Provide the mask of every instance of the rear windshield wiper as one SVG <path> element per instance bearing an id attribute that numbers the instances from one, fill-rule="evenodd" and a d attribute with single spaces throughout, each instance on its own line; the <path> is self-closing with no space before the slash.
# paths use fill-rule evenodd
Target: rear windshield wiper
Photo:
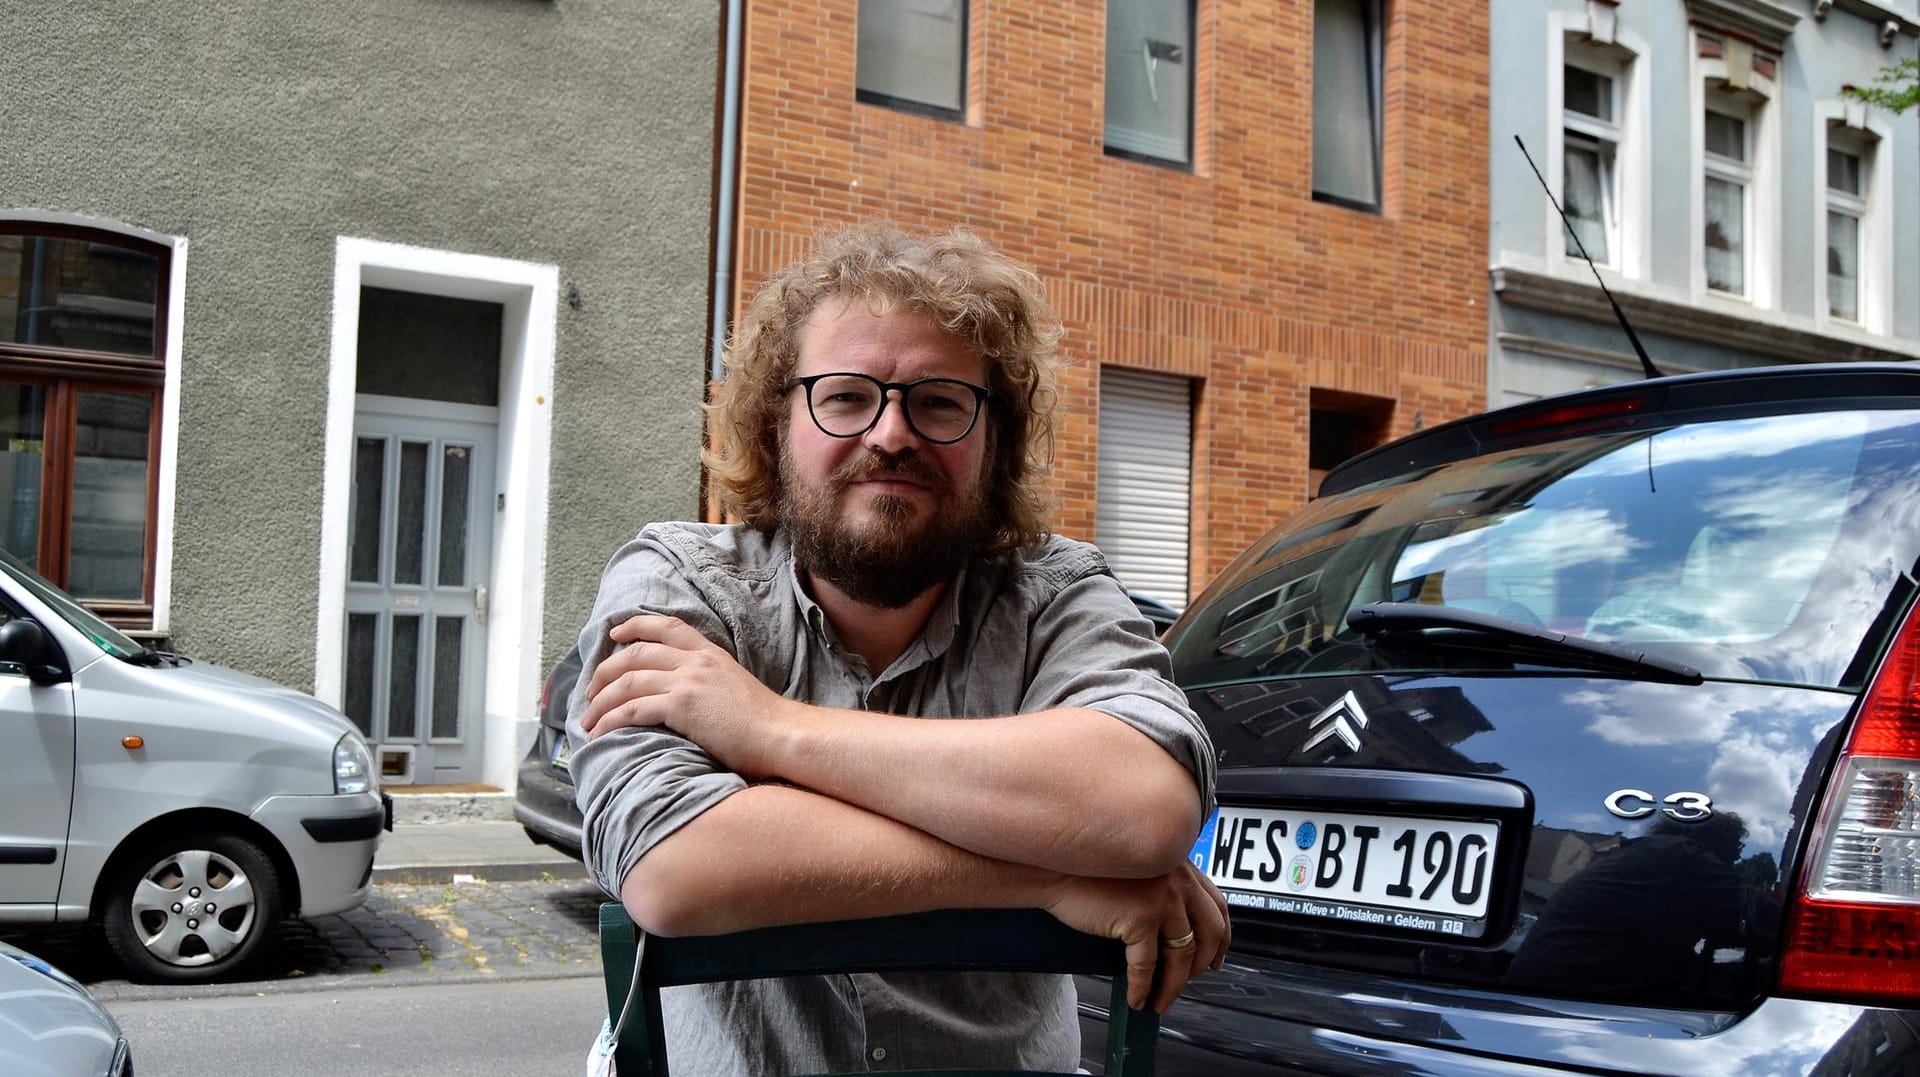
<path id="1" fill-rule="evenodd" d="M 1421 632 L 1434 629 L 1512 640 L 1534 651 L 1542 651 L 1565 658 L 1582 666 L 1624 670 L 1675 683 L 1700 684 L 1704 678 L 1699 671 L 1686 665 L 1623 646 L 1552 631 L 1545 628 L 1455 607 L 1420 603 L 1386 602 L 1361 605 L 1348 613 L 1347 626 L 1370 636 L 1383 633 Z"/>

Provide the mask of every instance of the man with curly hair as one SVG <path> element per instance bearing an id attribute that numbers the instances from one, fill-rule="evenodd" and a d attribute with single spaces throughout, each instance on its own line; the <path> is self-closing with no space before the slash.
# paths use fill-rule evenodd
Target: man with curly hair
<path id="1" fill-rule="evenodd" d="M 1224 900 L 1184 858 L 1213 795 L 1213 751 L 1137 612 L 1095 548 L 1049 534 L 1045 488 L 1058 323 L 1031 273 L 964 229 L 930 237 L 872 225 L 828 236 L 811 257 L 771 277 L 742 318 L 711 416 L 714 436 L 705 461 L 733 525 L 651 524 L 612 558 L 580 644 L 584 667 L 569 718 L 588 866 L 647 932 L 676 936 L 964 907 L 1033 907 L 1127 945 L 1130 1001 L 1164 1011 L 1191 976 L 1224 960 L 1228 933 Z M 703 1074 L 983 1066 L 1073 1070 L 1080 1045 L 1070 976 L 890 975 L 803 978 L 670 989 L 663 994 L 669 1055 L 677 1069 Z"/>

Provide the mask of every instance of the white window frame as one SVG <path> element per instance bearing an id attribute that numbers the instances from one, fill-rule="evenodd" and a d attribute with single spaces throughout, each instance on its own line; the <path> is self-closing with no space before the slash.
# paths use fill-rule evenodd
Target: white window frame
<path id="1" fill-rule="evenodd" d="M 1714 110 L 1739 115 L 1719 98 L 1720 88 L 1727 84 L 1730 70 L 1726 57 L 1699 57 L 1700 39 L 1697 31 L 1688 38 L 1694 73 L 1690 81 L 1691 198 L 1689 244 L 1693 296 L 1696 300 L 1760 309 L 1779 307 L 1780 193 L 1778 86 L 1773 80 L 1749 69 L 1743 103 L 1748 155 L 1743 164 L 1705 153 L 1705 114 L 1712 102 L 1720 106 Z M 1710 171 L 1715 177 L 1744 183 L 1744 294 L 1737 294 L 1707 288 L 1705 264 L 1705 183 Z"/>
<path id="2" fill-rule="evenodd" d="M 1566 61 L 1562 66 L 1563 88 L 1566 69 L 1570 67 L 1606 80 L 1609 101 L 1606 111 L 1616 119 L 1605 120 L 1573 110 L 1563 102 L 1561 110 L 1563 144 L 1561 158 L 1563 170 L 1569 144 L 1590 149 L 1600 160 L 1599 174 L 1601 223 L 1606 239 L 1605 249 L 1594 260 L 1597 265 L 1616 269 L 1620 254 L 1620 227 L 1618 189 L 1622 98 L 1620 73 L 1616 66 L 1587 55 L 1578 55 L 1571 46 Z M 1563 183 L 1559 193 L 1564 206 L 1569 196 L 1563 171 Z"/>
<path id="3" fill-rule="evenodd" d="M 1710 87 L 1701 117 L 1703 128 L 1701 157 L 1703 197 L 1706 183 L 1718 181 L 1740 190 L 1742 217 L 1739 234 L 1741 291 L 1736 292 L 1715 288 L 1709 279 L 1705 285 L 1709 290 L 1723 297 L 1749 299 L 1756 287 L 1754 249 L 1756 244 L 1754 204 L 1755 199 L 1754 138 L 1755 117 L 1752 107 L 1715 99 L 1719 96 Z M 1740 123 L 1741 144 L 1739 158 L 1724 156 L 1705 147 L 1704 131 L 1705 117 L 1709 112 Z M 1704 233 L 1702 237 L 1702 272 L 1704 276 Z M 1705 209 L 1703 200 L 1701 213 L 1704 227 Z"/>
<path id="4" fill-rule="evenodd" d="M 13 223 L 73 226 L 115 233 L 169 248 L 167 292 L 168 308 L 164 316 L 165 335 L 159 346 L 164 365 L 160 412 L 160 448 L 153 464 L 157 471 L 157 502 L 151 524 L 154 530 L 152 635 L 164 637 L 171 633 L 171 576 L 176 520 L 180 433 L 181 388 L 187 264 L 189 242 L 187 236 L 167 234 L 111 220 L 67 212 L 0 206 L 0 218 Z"/>
<path id="5" fill-rule="evenodd" d="M 1895 127 L 1887 117 L 1856 102 L 1834 99 L 1815 103 L 1813 129 L 1815 173 L 1814 228 L 1815 274 L 1814 313 L 1822 328 L 1851 329 L 1878 334 L 1891 333 L 1892 230 L 1887 209 L 1893 202 L 1889 162 Z M 1846 213 L 1859 219 L 1857 265 L 1856 321 L 1831 315 L 1827 266 L 1828 211 Z M 1837 128 L 1847 131 L 1851 145 L 1833 147 L 1857 154 L 1861 158 L 1862 190 L 1856 197 L 1829 189 L 1827 167 L 1831 136 Z"/>
<path id="6" fill-rule="evenodd" d="M 1619 27 L 1608 9 L 1583 11 L 1550 13 L 1546 54 L 1546 107 L 1548 112 L 1545 175 L 1557 198 L 1564 193 L 1566 137 L 1569 129 L 1592 139 L 1611 139 L 1614 150 L 1610 204 L 1609 256 L 1598 267 L 1620 278 L 1646 280 L 1650 273 L 1650 155 L 1647 145 L 1648 121 L 1648 44 L 1639 35 Z M 1565 68 L 1569 64 L 1613 79 L 1614 122 L 1605 126 L 1565 108 Z M 1552 204 L 1543 205 L 1547 261 L 1553 273 L 1590 280 L 1592 276 Z"/>

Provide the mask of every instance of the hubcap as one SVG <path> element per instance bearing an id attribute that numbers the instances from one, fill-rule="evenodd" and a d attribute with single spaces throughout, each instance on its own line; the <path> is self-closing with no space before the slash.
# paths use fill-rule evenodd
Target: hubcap
<path id="1" fill-rule="evenodd" d="M 149 954 L 168 964 L 187 967 L 211 964 L 224 958 L 244 942 L 255 924 L 256 902 L 252 881 L 233 860 L 209 850 L 185 850 L 164 858 L 145 871 L 131 898 L 132 921 L 138 938 Z"/>

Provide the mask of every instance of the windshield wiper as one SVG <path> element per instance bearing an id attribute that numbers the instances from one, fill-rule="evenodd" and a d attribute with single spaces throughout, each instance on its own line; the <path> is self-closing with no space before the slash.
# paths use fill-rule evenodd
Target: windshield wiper
<path id="1" fill-rule="evenodd" d="M 1698 670 L 1683 664 L 1623 646 L 1552 631 L 1541 627 L 1460 608 L 1420 603 L 1386 602 L 1363 605 L 1349 612 L 1346 625 L 1369 636 L 1383 633 L 1418 632 L 1434 629 L 1512 640 L 1532 650 L 1543 651 L 1583 666 L 1625 670 L 1680 684 L 1700 684 L 1704 678 Z"/>

